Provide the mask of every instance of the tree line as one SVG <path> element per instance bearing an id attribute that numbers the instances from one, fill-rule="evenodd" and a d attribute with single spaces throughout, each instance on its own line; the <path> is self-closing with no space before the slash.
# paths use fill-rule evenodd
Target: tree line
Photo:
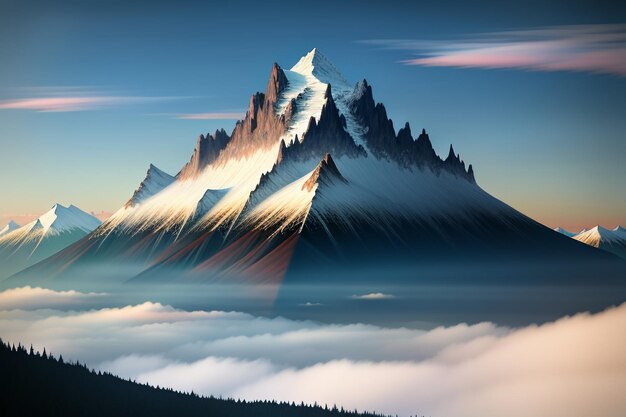
<path id="1" fill-rule="evenodd" d="M 0 339 L 0 369 L 2 373 L 0 380 L 0 402 L 3 416 L 94 416 L 149 416 L 154 417 L 169 416 L 255 417 L 386 417 L 381 414 L 346 410 L 342 407 L 300 404 L 270 400 L 255 401 L 201 396 L 193 392 L 186 393 L 121 378 L 108 372 L 91 369 L 84 364 L 64 360 L 61 354 L 56 358 L 44 348 L 42 352 L 37 351 L 31 346 L 27 348 L 20 344 L 8 344 Z"/>

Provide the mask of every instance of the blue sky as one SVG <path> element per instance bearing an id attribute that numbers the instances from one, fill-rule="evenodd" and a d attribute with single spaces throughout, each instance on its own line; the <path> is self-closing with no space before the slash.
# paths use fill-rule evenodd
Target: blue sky
<path id="1" fill-rule="evenodd" d="M 559 69 L 561 48 L 532 52 L 542 65 L 514 65 L 504 68 L 408 65 L 405 61 L 428 54 L 447 54 L 452 49 L 470 53 L 477 42 L 504 46 L 507 50 L 535 37 L 540 28 L 552 28 L 541 39 L 590 39 L 589 24 L 593 33 L 625 33 L 626 11 L 615 2 L 406 2 L 391 1 L 235 2 L 202 5 L 191 2 L 50 2 L 2 1 L 0 8 L 0 143 L 0 224 L 8 217 L 43 212 L 57 201 L 96 211 L 114 211 L 127 200 L 151 163 L 173 174 L 190 158 L 197 136 L 220 127 L 233 128 L 234 120 L 179 119 L 180 115 L 203 113 L 238 113 L 245 111 L 250 93 L 264 89 L 273 61 L 288 68 L 315 46 L 355 82 L 365 77 L 373 86 L 376 100 L 384 102 L 397 129 L 409 120 L 415 133 L 424 126 L 439 153 L 446 153 L 450 142 L 475 169 L 480 185 L 495 196 L 549 226 L 560 225 L 575 229 L 600 224 L 611 227 L 626 223 L 626 99 L 626 82 L 623 41 L 610 40 L 608 57 L 584 61 L 605 63 L 606 70 L 582 66 L 577 62 Z M 19 107 L 26 99 L 60 97 L 97 97 L 99 101 L 59 109 L 68 111 L 41 112 L 36 102 Z M 580 51 L 607 52 L 583 43 L 574 43 L 574 59 Z"/>

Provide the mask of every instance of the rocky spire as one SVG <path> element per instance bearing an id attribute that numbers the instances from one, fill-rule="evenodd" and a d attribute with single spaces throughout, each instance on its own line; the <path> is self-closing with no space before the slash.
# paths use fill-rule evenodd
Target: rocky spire
<path id="1" fill-rule="evenodd" d="M 404 127 L 399 130 L 397 136 L 397 145 L 401 147 L 409 147 L 413 142 L 413 138 L 412 138 L 410 126 L 408 122 L 406 122 Z"/>
<path id="2" fill-rule="evenodd" d="M 446 161 L 454 161 L 458 160 L 457 157 L 454 152 L 453 146 L 451 143 L 449 150 L 448 157 L 447 155 Z"/>
<path id="3" fill-rule="evenodd" d="M 295 110 L 294 103 L 288 115 L 277 115 L 275 111 L 275 104 L 288 82 L 283 70 L 278 65 L 274 63 L 269 78 L 266 93 L 256 93 L 251 97 L 247 113 L 243 120 L 237 122 L 226 147 L 219 155 L 220 160 L 227 160 L 233 158 L 240 158 L 254 153 L 260 150 L 275 146 L 279 139 L 286 131 L 287 122 Z"/>
<path id="4" fill-rule="evenodd" d="M 468 175 L 468 179 L 473 183 L 475 183 L 475 177 L 473 167 L 471 163 L 468 168 L 467 175 Z"/>
<path id="5" fill-rule="evenodd" d="M 427 165 L 432 167 L 438 162 L 440 161 L 434 150 L 428 134 L 426 132 L 423 128 L 421 133 L 416 140 L 414 145 L 415 151 L 416 156 L 418 163 Z"/>
<path id="6" fill-rule="evenodd" d="M 375 102 L 373 98 L 372 87 L 366 82 L 368 81 L 364 79 L 357 83 L 352 93 L 352 97 L 348 103 L 348 107 L 360 123 L 366 125 L 370 119 L 375 107 Z"/>
<path id="7" fill-rule="evenodd" d="M 190 160 L 180 172 L 178 176 L 179 178 L 183 179 L 195 176 L 205 167 L 217 159 L 220 153 L 226 146 L 231 139 L 224 129 L 218 129 L 213 135 L 209 134 L 205 136 L 201 134 L 198 138 L 194 152 Z"/>
<path id="8" fill-rule="evenodd" d="M 268 104 L 274 104 L 277 102 L 281 92 L 286 88 L 288 84 L 288 80 L 284 72 L 278 64 L 274 63 L 272 68 L 265 95 Z"/>
<path id="9" fill-rule="evenodd" d="M 316 184 L 321 184 L 330 185 L 337 182 L 342 182 L 346 183 L 347 181 L 341 174 L 330 154 L 326 153 L 311 175 L 303 185 L 301 190 L 306 190 L 310 192 Z"/>

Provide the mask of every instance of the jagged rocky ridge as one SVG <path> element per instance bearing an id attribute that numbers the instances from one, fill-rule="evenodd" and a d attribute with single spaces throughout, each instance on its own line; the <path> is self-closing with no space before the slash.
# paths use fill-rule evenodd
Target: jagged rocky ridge
<path id="1" fill-rule="evenodd" d="M 288 114 L 276 115 L 275 107 L 282 91 L 286 88 L 288 81 L 282 69 L 278 64 L 274 63 L 265 93 L 258 92 L 251 96 L 245 119 L 237 122 L 228 142 L 219 159 L 218 163 L 226 163 L 232 158 L 250 155 L 259 149 L 272 146 L 275 142 L 277 137 L 284 133 L 288 120 Z M 199 169 L 205 167 L 200 164 Z"/>
<path id="2" fill-rule="evenodd" d="M 415 141 L 412 136 L 410 127 L 408 123 L 396 133 L 391 119 L 388 118 L 385 106 L 381 103 L 375 103 L 371 87 L 365 79 L 357 84 L 348 105 L 357 119 L 367 130 L 364 136 L 369 150 L 378 157 L 390 158 L 405 167 L 417 166 L 422 168 L 426 167 L 437 172 L 444 169 L 461 177 L 465 178 L 471 182 L 475 182 L 473 168 L 471 164 L 466 172 L 465 163 L 455 154 L 451 144 L 449 154 L 445 160 L 440 159 L 436 154 L 433 148 L 428 135 L 424 128 Z"/>
<path id="3" fill-rule="evenodd" d="M 198 139 L 196 147 L 190 161 L 183 168 L 177 176 L 182 179 L 193 177 L 201 172 L 203 168 L 216 160 L 221 152 L 226 146 L 231 138 L 224 129 L 218 129 L 213 135 L 209 134 L 205 136 L 201 134 Z"/>
<path id="4" fill-rule="evenodd" d="M 339 113 L 331 93 L 331 87 L 329 83 L 323 98 L 327 101 L 322 108 L 318 123 L 314 117 L 310 118 L 306 132 L 300 141 L 297 134 L 288 148 L 283 140 L 281 142 L 278 159 L 279 164 L 283 159 L 292 160 L 300 160 L 319 159 L 322 155 L 330 153 L 338 157 L 346 156 L 354 158 L 368 156 L 362 145 L 357 145 L 354 140 L 346 130 L 346 118 Z"/>

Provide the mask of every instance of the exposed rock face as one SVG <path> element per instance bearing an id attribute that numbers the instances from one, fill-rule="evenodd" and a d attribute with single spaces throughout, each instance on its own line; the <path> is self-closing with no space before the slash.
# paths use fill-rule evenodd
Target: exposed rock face
<path id="1" fill-rule="evenodd" d="M 229 142 L 230 138 L 224 129 L 218 129 L 213 135 L 209 134 L 205 136 L 201 134 L 198 139 L 196 147 L 190 160 L 183 168 L 178 175 L 179 178 L 184 179 L 193 177 L 200 173 L 202 169 L 216 160 L 221 152 Z"/>
<path id="2" fill-rule="evenodd" d="M 294 110 L 290 110 L 288 114 L 277 116 L 274 110 L 278 98 L 287 85 L 288 80 L 280 66 L 274 63 L 269 79 L 266 92 L 254 94 L 250 99 L 248 110 L 243 121 L 238 121 L 233 131 L 229 142 L 218 158 L 217 163 L 226 163 L 229 159 L 244 157 L 251 154 L 260 149 L 275 145 L 279 137 L 284 133 L 291 114 Z"/>
<path id="3" fill-rule="evenodd" d="M 297 111 L 297 103 L 296 99 L 291 99 L 289 103 L 287 105 L 284 113 L 286 121 L 287 120 L 291 120 L 293 116 Z"/>
<path id="4" fill-rule="evenodd" d="M 312 191 L 316 184 L 321 184 L 330 185 L 337 181 L 346 183 L 347 181 L 341 174 L 329 153 L 326 153 L 311 175 L 303 185 L 302 190 Z"/>
<path id="5" fill-rule="evenodd" d="M 450 145 L 449 153 L 447 157 L 444 161 L 444 168 L 453 173 L 459 176 L 463 176 L 467 175 L 464 161 L 461 160 L 460 155 L 456 154 L 455 153 L 452 145 Z"/>
<path id="6" fill-rule="evenodd" d="M 416 140 L 414 147 L 416 152 L 419 156 L 418 160 L 429 166 L 434 166 L 441 160 L 437 155 L 434 150 L 428 134 L 426 132 L 423 128 L 421 133 Z"/>
<path id="7" fill-rule="evenodd" d="M 347 105 L 356 118 L 363 126 L 367 127 L 367 131 L 364 136 L 368 148 L 377 158 L 387 158 L 395 161 L 405 167 L 417 166 L 421 168 L 427 167 L 437 173 L 442 169 L 466 179 L 471 182 L 475 183 L 473 168 L 466 172 L 464 162 L 454 153 L 444 161 L 437 156 L 425 130 L 414 141 L 408 122 L 396 135 L 392 120 L 388 118 L 384 105 L 380 103 L 376 104 L 374 100 L 371 86 L 364 80 L 356 84 L 351 101 Z"/>
<path id="8" fill-rule="evenodd" d="M 325 95 L 326 102 L 322 109 L 319 121 L 318 123 L 313 116 L 309 121 L 308 127 L 301 141 L 298 140 L 297 135 L 292 145 L 287 148 L 283 142 L 279 152 L 278 161 L 282 161 L 285 157 L 295 160 L 300 160 L 317 159 L 329 153 L 336 155 L 337 157 L 346 156 L 355 158 L 367 156 L 365 149 L 361 146 L 356 144 L 350 134 L 345 130 L 346 124 L 346 120 L 339 112 L 332 96 L 331 87 L 329 83 Z"/>
<path id="9" fill-rule="evenodd" d="M 266 91 L 266 99 L 268 103 L 276 103 L 280 97 L 280 93 L 285 89 L 288 83 L 288 79 L 283 71 L 277 63 L 274 63 L 272 69 L 270 77 Z"/>
<path id="10" fill-rule="evenodd" d="M 374 113 L 375 103 L 373 97 L 372 88 L 364 78 L 363 80 L 357 83 L 354 90 L 352 99 L 349 106 L 359 122 L 364 125 L 368 125 L 372 114 Z"/>

